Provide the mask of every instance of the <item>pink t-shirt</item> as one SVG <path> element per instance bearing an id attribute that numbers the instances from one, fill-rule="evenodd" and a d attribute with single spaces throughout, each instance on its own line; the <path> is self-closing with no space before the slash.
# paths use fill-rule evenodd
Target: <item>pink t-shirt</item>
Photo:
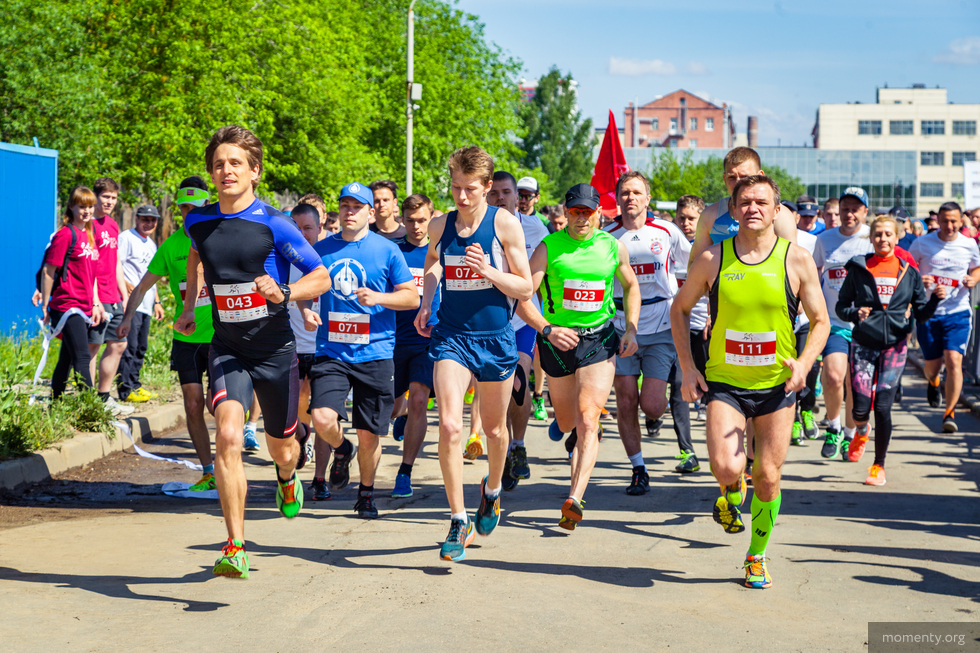
<path id="1" fill-rule="evenodd" d="M 122 298 L 119 291 L 116 274 L 117 268 L 117 259 L 118 238 L 120 230 L 115 220 L 108 215 L 100 219 L 92 219 L 96 245 L 99 253 L 96 271 L 98 282 L 99 298 L 102 303 L 112 303 L 121 302 Z"/>
<path id="2" fill-rule="evenodd" d="M 90 245 L 86 231 L 82 229 L 76 229 L 76 244 L 70 256 L 65 277 L 58 288 L 53 290 L 49 303 L 49 309 L 64 312 L 72 308 L 78 308 L 91 317 L 94 299 L 94 285 L 99 254 L 97 250 Z M 71 227 L 63 226 L 53 237 L 45 257 L 45 263 L 59 268 L 62 264 L 71 241 Z"/>

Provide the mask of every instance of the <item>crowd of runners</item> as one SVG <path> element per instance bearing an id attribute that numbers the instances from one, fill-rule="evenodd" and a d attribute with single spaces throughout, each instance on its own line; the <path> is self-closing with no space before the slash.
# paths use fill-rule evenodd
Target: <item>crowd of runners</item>
<path id="1" fill-rule="evenodd" d="M 754 150 L 740 146 L 726 154 L 723 173 L 730 196 L 710 206 L 693 194 L 678 198 L 675 215 L 652 212 L 649 180 L 637 171 L 621 175 L 616 188 L 619 213 L 610 223 L 602 216 L 597 189 L 582 182 L 566 190 L 563 203 L 537 211 L 538 182 L 499 170 L 480 147 L 460 148 L 447 160 L 454 210 L 440 213 L 424 194 L 399 199 L 393 181 L 351 182 L 340 190 L 336 214 L 316 195 L 303 196 L 287 215 L 255 197 L 263 170 L 261 141 L 244 127 L 228 126 L 215 132 L 205 150 L 205 166 L 218 195 L 214 203 L 204 178 L 188 177 L 174 190 L 184 224 L 156 249 L 151 237 L 160 213 L 149 204 L 136 210 L 136 228 L 121 234 L 111 215 L 120 189 L 109 177 L 71 191 L 62 227 L 47 248 L 35 302 L 63 341 L 51 385 L 55 399 L 64 393 L 72 370 L 79 385 L 94 386 L 115 412 L 150 397 L 138 380 L 151 317 L 164 318 L 155 285 L 166 276 L 176 300 L 171 366 L 179 377 L 190 435 L 204 472 L 191 491 L 218 490 L 228 536 L 214 574 L 247 578 L 244 451 L 257 451 L 256 425 L 260 414 L 277 478 L 276 506 L 287 519 L 301 512 L 305 494 L 320 501 L 349 484 L 351 463 L 357 462 L 360 483 L 353 508 L 362 519 L 377 518 L 376 480 L 396 499 L 413 496 L 412 471 L 424 441 L 433 402 L 438 414 L 438 455 L 450 513 L 441 559 L 460 561 L 476 535 L 489 536 L 498 525 L 502 492 L 531 477 L 524 436 L 530 419 L 546 419 L 545 386 L 554 412 L 548 435 L 564 442 L 570 461 L 568 496 L 559 507 L 557 525 L 572 532 L 583 520 L 586 493 L 603 434 L 602 419 L 612 392 L 616 425 L 633 473 L 622 482 L 627 495 L 644 495 L 650 482 L 642 450 L 640 412 L 651 435 L 669 407 L 678 444 L 677 473 L 701 470 L 691 437 L 691 415 L 705 423 L 708 461 L 721 490 L 712 514 L 727 534 L 752 529 L 745 564 L 747 586 L 770 587 L 766 552 L 781 504 L 780 472 L 789 447 L 822 437 L 815 418 L 816 398 L 822 392 L 827 411 L 821 456 L 859 462 L 868 443 L 874 414 L 874 461 L 864 482 L 883 486 L 893 403 L 900 392 L 909 335 L 915 333 L 924 356 L 930 406 L 940 407 L 945 374 L 944 432 L 956 432 L 955 412 L 972 321 L 970 290 L 980 278 L 980 253 L 976 240 L 962 233 L 963 211 L 953 201 L 941 205 L 934 230 L 916 237 L 901 206 L 869 220 L 869 195 L 857 186 L 820 205 L 811 196 L 785 201 Z M 466 508 L 463 464 L 486 453 L 487 463 L 475 514 Z M 383 437 L 391 430 L 403 448 L 395 479 L 376 479 Z M 313 481 L 305 490 L 296 474 L 312 459 Z M 740 511 L 752 483 L 751 521 Z M 215 417 L 214 454 L 204 410 Z M 118 369 L 119 402 L 108 397 Z"/>

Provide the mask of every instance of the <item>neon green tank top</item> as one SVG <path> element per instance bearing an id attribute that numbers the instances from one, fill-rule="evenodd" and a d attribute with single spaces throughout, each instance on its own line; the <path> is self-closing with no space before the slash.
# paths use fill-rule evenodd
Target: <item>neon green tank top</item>
<path id="1" fill-rule="evenodd" d="M 709 293 L 712 328 L 706 372 L 708 381 L 719 382 L 750 390 L 771 389 L 784 383 L 792 373 L 782 362 L 796 356 L 796 341 L 793 328 L 800 301 L 792 291 L 786 271 L 786 259 L 790 242 L 779 237 L 770 255 L 763 261 L 754 265 L 743 263 L 734 252 L 734 238 L 722 241 L 721 260 L 719 274 Z"/>
<path id="2" fill-rule="evenodd" d="M 170 287 L 175 297 L 176 302 L 174 320 L 182 313 L 184 306 L 184 297 L 186 286 L 186 262 L 191 244 L 190 239 L 181 227 L 162 243 L 148 266 L 148 271 L 153 274 L 168 277 Z M 172 335 L 175 340 L 193 343 L 210 343 L 213 336 L 212 310 L 210 297 L 202 277 L 201 282 L 202 287 L 194 309 L 196 329 L 189 337 L 175 330 Z"/>
<path id="3" fill-rule="evenodd" d="M 549 235 L 541 241 L 546 245 L 548 258 L 547 271 L 541 285 L 543 315 L 551 323 L 559 326 L 585 328 L 598 326 L 613 318 L 615 311 L 613 300 L 613 282 L 618 263 L 618 241 L 603 230 L 595 229 L 591 238 L 580 241 L 571 237 L 563 230 Z"/>

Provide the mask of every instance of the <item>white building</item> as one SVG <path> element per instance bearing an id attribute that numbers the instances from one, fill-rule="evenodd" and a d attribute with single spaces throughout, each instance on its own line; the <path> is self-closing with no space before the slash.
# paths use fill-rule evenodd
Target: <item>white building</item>
<path id="1" fill-rule="evenodd" d="M 917 159 L 917 212 L 921 217 L 949 199 L 963 201 L 963 161 L 976 161 L 980 145 L 977 134 L 977 125 L 980 120 L 980 104 L 953 104 L 948 102 L 946 89 L 925 87 L 918 84 L 910 88 L 878 88 L 876 104 L 820 104 L 813 133 L 815 148 L 832 150 L 860 150 L 915 151 Z"/>

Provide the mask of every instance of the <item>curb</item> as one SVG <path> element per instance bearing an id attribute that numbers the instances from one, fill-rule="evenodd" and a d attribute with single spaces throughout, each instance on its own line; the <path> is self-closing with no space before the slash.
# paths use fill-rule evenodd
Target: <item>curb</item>
<path id="1" fill-rule="evenodd" d="M 82 466 L 105 457 L 114 452 L 131 449 L 129 438 L 117 427 L 113 437 L 100 433 L 80 433 L 49 448 L 24 457 L 0 463 L 0 489 L 17 490 L 23 486 L 48 480 L 54 475 Z M 144 414 L 135 414 L 123 420 L 131 431 L 136 442 L 148 442 L 154 439 L 154 434 L 160 434 L 177 426 L 184 420 L 184 411 L 182 403 L 161 405 Z"/>
<path id="2" fill-rule="evenodd" d="M 965 393 L 966 387 L 965 383 L 959 401 L 959 405 L 969 410 L 975 415 L 980 417 L 980 396 L 974 395 L 967 396 Z M 914 353 L 910 350 L 907 360 L 913 364 L 924 376 L 924 364 L 920 354 L 917 349 Z"/>

